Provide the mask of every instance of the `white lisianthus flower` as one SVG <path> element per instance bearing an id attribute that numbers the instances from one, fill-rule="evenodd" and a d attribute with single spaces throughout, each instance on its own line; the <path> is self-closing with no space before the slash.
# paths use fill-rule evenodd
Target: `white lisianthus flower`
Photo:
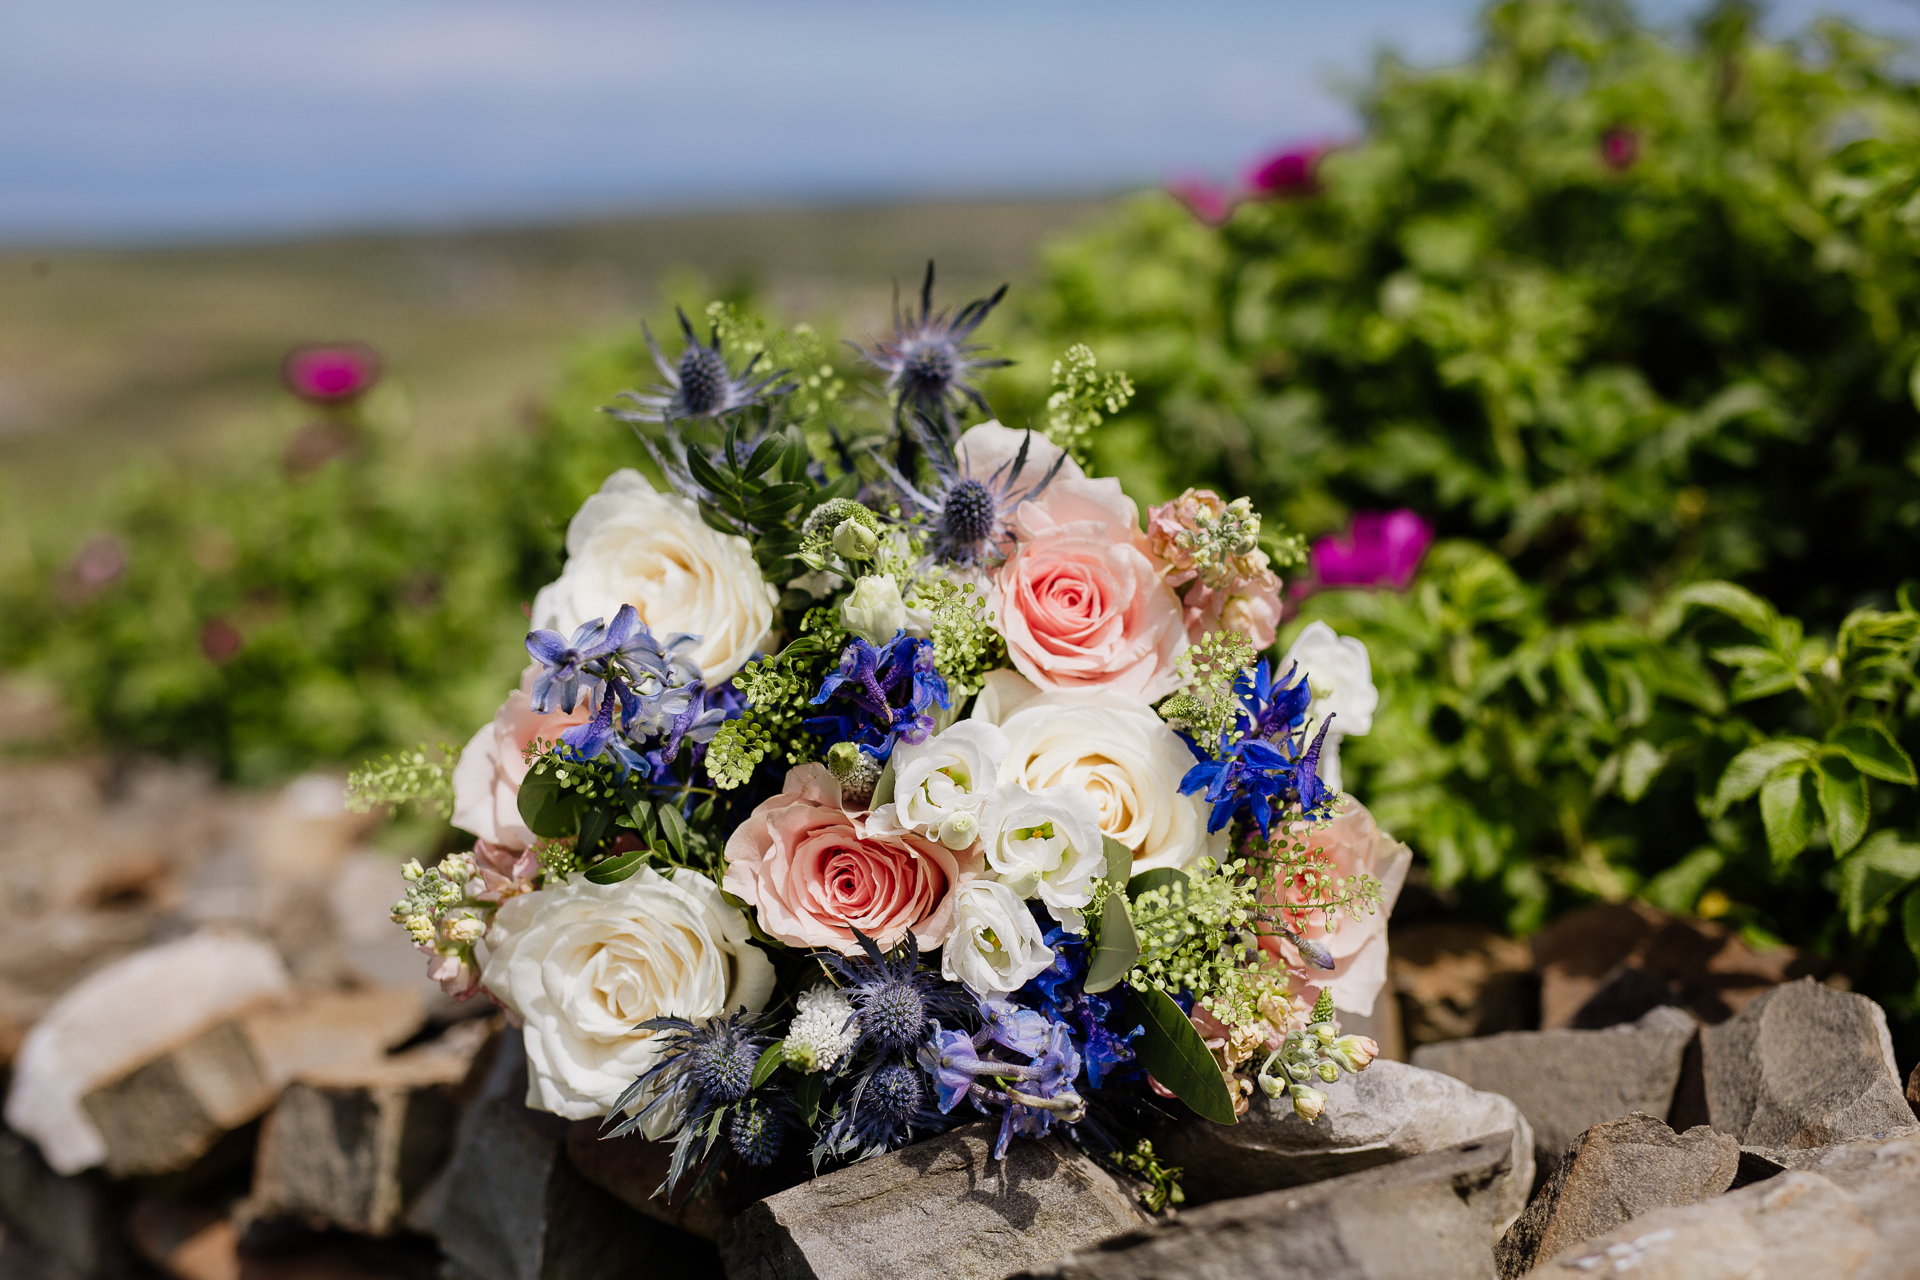
<path id="1" fill-rule="evenodd" d="M 1088 794 L 1061 786 L 1033 793 L 1016 784 L 1003 784 L 994 797 L 985 846 L 988 865 L 1008 887 L 1023 898 L 1039 898 L 1057 922 L 1076 934 L 1086 932 L 1081 909 L 1090 902 L 1094 885 L 1104 877 L 1106 860 L 1098 811 Z"/>
<path id="2" fill-rule="evenodd" d="M 996 727 L 978 720 L 964 720 L 918 744 L 896 745 L 892 760 L 895 771 L 894 799 L 876 810 L 868 824 L 870 829 L 881 832 L 906 831 L 921 833 L 957 851 L 972 845 L 981 828 L 984 811 L 993 800 L 1008 747 L 1006 735 Z"/>
<path id="3" fill-rule="evenodd" d="M 867 575 L 857 579 L 853 590 L 841 604 L 840 613 L 841 624 L 849 633 L 859 636 L 876 646 L 891 641 L 907 621 L 907 609 L 898 585 L 892 577 L 884 575 Z"/>
<path id="4" fill-rule="evenodd" d="M 962 983 L 977 994 L 1004 994 L 1018 989 L 1053 965 L 1054 957 L 1024 901 L 1009 887 L 995 880 L 977 879 L 960 886 L 954 898 L 954 930 L 942 948 L 942 976 Z"/>
<path id="5" fill-rule="evenodd" d="M 661 1050 L 657 1033 L 634 1030 L 639 1023 L 655 1017 L 703 1018 L 744 1008 L 755 1013 L 764 1007 L 775 985 L 774 967 L 752 941 L 746 916 L 725 902 L 713 881 L 686 871 L 670 880 L 645 866 L 620 883 L 602 887 L 577 874 L 564 885 L 516 896 L 502 905 L 487 936 L 488 955 L 481 978 L 488 990 L 521 1019 L 529 1070 L 528 1105 L 572 1120 L 606 1115 L 623 1089 L 658 1062 Z M 644 1128 L 656 1140 L 669 1134 L 680 1117 L 656 1113 Z"/>
<path id="6" fill-rule="evenodd" d="M 1319 758 L 1319 775 L 1335 793 L 1343 789 L 1338 750 L 1343 736 L 1361 736 L 1368 732 L 1380 697 L 1371 677 L 1370 658 L 1364 642 L 1354 637 L 1341 637 L 1323 621 L 1311 622 L 1294 642 L 1278 668 L 1282 674 L 1295 662 L 1307 676 L 1313 698 L 1309 711 L 1317 722 L 1334 715 Z"/>
<path id="7" fill-rule="evenodd" d="M 679 632 L 700 638 L 690 654 L 708 685 L 717 685 L 740 670 L 767 638 L 778 593 L 765 581 L 745 539 L 715 531 L 703 522 L 696 505 L 684 497 L 656 492 L 636 470 L 621 469 L 609 477 L 598 492 L 588 498 L 570 524 L 567 537 L 568 559 L 560 577 L 537 593 L 532 608 L 532 626 L 571 636 L 580 625 L 595 618 L 611 620 L 623 604 L 630 604 L 660 640 Z"/>
<path id="8" fill-rule="evenodd" d="M 1062 786 L 1092 799 L 1102 832 L 1133 851 L 1132 874 L 1159 867 L 1181 868 L 1203 855 L 1225 858 L 1228 832 L 1207 833 L 1208 808 L 1201 794 L 1182 795 L 1179 784 L 1196 761 L 1177 734 L 1148 706 L 1128 694 L 1112 690 L 1056 691 L 1029 699 L 1001 722 L 1010 746 L 999 779 L 1035 792 Z"/>

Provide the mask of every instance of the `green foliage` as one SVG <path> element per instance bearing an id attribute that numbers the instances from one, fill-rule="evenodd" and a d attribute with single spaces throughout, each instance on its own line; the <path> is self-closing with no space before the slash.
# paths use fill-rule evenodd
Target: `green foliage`
<path id="1" fill-rule="evenodd" d="M 830 608 L 818 607 L 808 610 L 799 624 L 799 634 L 781 652 L 750 661 L 732 682 L 747 697 L 748 713 L 725 724 L 709 745 L 705 768 L 717 787 L 728 791 L 743 784 L 764 759 L 777 757 L 792 765 L 819 757 L 819 738 L 803 729 L 803 720 L 814 713 L 809 700 L 838 660 L 848 641 Z"/>
<path id="2" fill-rule="evenodd" d="M 957 584 L 945 578 L 917 585 L 911 605 L 930 615 L 935 664 L 954 699 L 969 696 L 983 687 L 985 673 L 1008 666 L 1004 640 L 992 627 L 993 615 L 986 607 L 985 594 L 977 591 L 973 583 Z"/>
<path id="3" fill-rule="evenodd" d="M 1421 72 L 1386 58 L 1364 96 L 1365 137 L 1321 159 L 1315 192 L 1244 204 L 1218 229 L 1156 195 L 1050 255 L 1044 287 L 1027 303 L 1024 357 L 993 390 L 1032 409 L 1047 394 L 1033 370 L 1068 340 L 1130 370 L 1137 398 L 1091 437 L 1092 465 L 1147 502 L 1206 485 L 1315 534 L 1340 529 L 1354 510 L 1415 507 L 1442 535 L 1408 594 L 1334 591 L 1308 597 L 1301 615 L 1367 640 L 1382 701 L 1370 734 L 1342 745 L 1347 784 L 1422 855 L 1434 883 L 1523 929 L 1578 901 L 1642 895 L 1675 910 L 1707 909 L 1807 948 L 1845 954 L 1881 995 L 1914 987 L 1914 960 L 1881 940 L 1882 921 L 1920 917 L 1902 886 L 1917 819 L 1907 763 L 1918 746 L 1907 613 L 1894 599 L 1920 553 L 1920 94 L 1893 71 L 1892 47 L 1830 22 L 1796 43 L 1767 42 L 1737 4 L 1719 8 L 1691 40 L 1657 35 L 1598 5 L 1495 3 L 1478 56 L 1461 67 Z"/>
<path id="4" fill-rule="evenodd" d="M 1098 372 L 1096 355 L 1083 344 L 1075 344 L 1068 349 L 1063 359 L 1053 362 L 1051 374 L 1052 391 L 1046 402 L 1045 436 L 1080 462 L 1086 462 L 1092 432 L 1108 416 L 1119 413 L 1133 396 L 1134 388 L 1124 371 Z"/>
<path id="5" fill-rule="evenodd" d="M 430 758 L 424 746 L 413 751 L 389 755 L 354 770 L 348 780 L 347 807 L 354 812 L 366 812 L 377 806 L 398 807 L 411 804 L 445 821 L 451 818 L 454 801 L 452 775 L 459 756 L 458 749 L 443 743 L 438 751 L 439 759 Z"/>
<path id="6" fill-rule="evenodd" d="M 1224 629 L 1207 633 L 1177 660 L 1184 687 L 1159 705 L 1160 715 L 1218 757 L 1221 735 L 1233 722 L 1240 709 L 1233 691 L 1234 683 L 1254 659 L 1253 644 L 1243 631 Z"/>
<path id="7" fill-rule="evenodd" d="M 1122 1021 L 1143 1027 L 1142 1035 L 1132 1043 L 1139 1064 L 1203 1118 L 1227 1125 L 1235 1122 L 1234 1103 L 1219 1065 L 1190 1021 L 1173 999 L 1155 986 L 1130 985 L 1124 992 Z"/>

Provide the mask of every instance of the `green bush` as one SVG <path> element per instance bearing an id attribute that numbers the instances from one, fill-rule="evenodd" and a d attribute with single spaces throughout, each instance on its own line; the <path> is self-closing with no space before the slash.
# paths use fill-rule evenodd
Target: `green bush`
<path id="1" fill-rule="evenodd" d="M 1338 529 L 1354 509 L 1415 507 L 1442 536 L 1408 595 L 1331 591 L 1308 597 L 1301 613 L 1368 640 L 1384 700 L 1372 734 L 1346 743 L 1348 783 L 1424 855 L 1432 878 L 1525 929 L 1575 901 L 1642 894 L 1674 909 L 1721 912 L 1759 932 L 1842 953 L 1911 990 L 1915 963 L 1880 927 L 1920 868 L 1908 765 L 1864 773 L 1839 726 L 1861 718 L 1916 749 L 1913 618 L 1894 598 L 1920 561 L 1920 423 L 1913 384 L 1920 343 L 1920 92 L 1890 71 L 1891 48 L 1834 23 L 1793 44 L 1764 41 L 1740 7 L 1717 9 L 1689 42 L 1659 36 L 1598 5 L 1505 2 L 1487 10 L 1483 48 L 1467 66 L 1420 72 L 1386 59 L 1364 99 L 1365 137 L 1322 158 L 1312 192 L 1243 203 L 1216 229 L 1161 195 L 1053 252 L 1004 393 L 1036 418 L 1049 353 L 1080 340 L 1137 384 L 1134 405 L 1093 440 L 1094 463 L 1151 501 L 1193 484 L 1246 493 L 1308 534 Z M 1779 772 L 1752 803 L 1723 803 L 1727 761 L 1764 741 Z M 1851 665 L 1876 634 L 1872 697 Z M 1770 684 L 1741 666 L 1763 649 L 1780 668 Z M 1755 594 L 1695 587 L 1726 579 Z"/>

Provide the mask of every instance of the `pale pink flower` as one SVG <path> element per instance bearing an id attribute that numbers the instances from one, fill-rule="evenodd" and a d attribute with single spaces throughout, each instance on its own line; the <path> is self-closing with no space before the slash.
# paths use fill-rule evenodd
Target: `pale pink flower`
<path id="1" fill-rule="evenodd" d="M 574 712 L 537 713 L 532 708 L 530 689 L 540 667 L 535 663 L 523 672 L 520 688 L 508 696 L 491 723 L 481 728 L 465 747 L 452 775 L 455 795 L 452 825 L 471 833 L 490 846 L 516 852 L 531 848 L 536 838 L 520 817 L 517 797 L 528 768 L 523 751 L 536 740 L 557 741 L 563 730 L 590 720 L 595 708 L 590 698 L 577 703 Z"/>
<path id="2" fill-rule="evenodd" d="M 478 885 L 469 880 L 468 896 L 480 901 L 498 904 L 513 896 L 533 890 L 541 869 L 538 859 L 532 847 L 518 849 L 494 845 L 484 840 L 478 840 L 471 853 Z"/>

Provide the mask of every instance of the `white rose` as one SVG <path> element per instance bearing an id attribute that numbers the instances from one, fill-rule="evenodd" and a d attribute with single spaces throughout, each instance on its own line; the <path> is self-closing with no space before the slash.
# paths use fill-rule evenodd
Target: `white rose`
<path id="1" fill-rule="evenodd" d="M 1309 711 L 1318 722 L 1330 715 L 1335 717 L 1324 742 L 1317 771 L 1331 789 L 1340 792 L 1342 784 L 1338 748 L 1343 737 L 1363 735 L 1370 731 L 1372 718 L 1380 697 L 1371 679 L 1369 654 L 1364 643 L 1356 638 L 1340 636 L 1323 621 L 1313 621 L 1302 631 L 1279 666 L 1282 674 L 1295 662 L 1306 675 L 1313 698 Z"/>
<path id="2" fill-rule="evenodd" d="M 972 881 L 958 888 L 954 900 L 954 929 L 942 949 L 942 975 L 950 980 L 961 982 L 977 994 L 1004 993 L 1016 990 L 1051 966 L 1055 959 L 1025 903 L 1006 884 L 985 879 Z"/>
<path id="3" fill-rule="evenodd" d="M 918 745 L 901 743 L 891 757 L 895 770 L 894 800 L 874 811 L 868 827 L 879 832 L 910 831 L 922 833 L 957 851 L 971 846 L 980 829 L 983 812 L 993 798 L 1009 743 L 999 728 L 975 719 L 959 722 Z"/>
<path id="4" fill-rule="evenodd" d="M 489 932 L 482 981 L 495 997 L 521 1018 L 529 1071 L 528 1105 L 572 1120 L 606 1115 L 622 1090 L 660 1060 L 658 1034 L 634 1029 L 653 1017 L 703 1018 L 744 1008 L 757 1013 L 771 996 L 775 978 L 771 961 L 753 945 L 745 915 L 726 904 L 712 880 L 684 870 L 670 880 L 644 867 L 619 884 L 598 886 L 577 875 L 561 886 L 513 897 L 501 907 Z M 649 1138 L 665 1137 L 679 1117 L 655 1115 L 646 1127 Z"/>
<path id="5" fill-rule="evenodd" d="M 1001 723 L 1010 744 L 1000 779 L 1035 792 L 1062 785 L 1090 796 L 1098 812 L 1101 831 L 1133 851 L 1133 873 L 1161 867 L 1184 867 L 1203 854 L 1221 858 L 1227 850 L 1228 832 L 1207 833 L 1207 806 L 1201 795 L 1181 795 L 1180 782 L 1196 761 L 1189 749 L 1150 707 L 1116 690 L 1057 691 L 1030 699 Z"/>
<path id="6" fill-rule="evenodd" d="M 612 619 L 622 604 L 632 604 L 646 624 L 661 640 L 676 632 L 701 637 L 691 654 L 708 686 L 718 684 L 737 672 L 765 641 L 778 593 L 764 580 L 745 539 L 717 532 L 704 523 L 695 504 L 682 496 L 657 493 L 636 470 L 622 469 L 609 476 L 599 492 L 588 498 L 570 524 L 567 539 L 568 559 L 560 577 L 537 593 L 532 609 L 532 625 L 571 637 L 577 627 L 594 618 Z"/>
<path id="7" fill-rule="evenodd" d="M 1077 934 L 1085 931 L 1081 909 L 1090 902 L 1094 884 L 1105 875 L 1106 860 L 1098 812 L 1090 795 L 1064 786 L 1033 793 L 1015 784 L 1003 784 L 996 794 L 985 839 L 987 863 L 1014 892 L 1025 898 L 1039 898 L 1056 921 Z"/>
<path id="8" fill-rule="evenodd" d="M 840 613 L 842 626 L 849 632 L 877 645 L 891 641 L 906 623 L 907 609 L 898 585 L 891 576 L 869 575 L 858 579 L 853 590 L 842 603 Z"/>

